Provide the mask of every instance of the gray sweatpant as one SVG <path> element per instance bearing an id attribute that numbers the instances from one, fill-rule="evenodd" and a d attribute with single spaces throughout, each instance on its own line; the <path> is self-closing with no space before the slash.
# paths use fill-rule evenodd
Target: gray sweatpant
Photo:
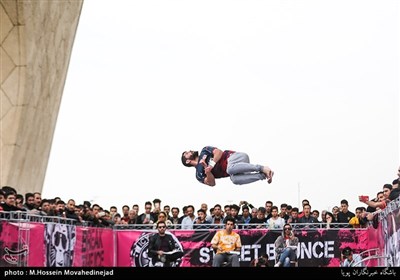
<path id="1" fill-rule="evenodd" d="M 234 254 L 220 253 L 222 254 L 216 254 L 214 257 L 212 265 L 214 267 L 221 267 L 224 262 L 227 262 L 232 267 L 240 267 L 239 258 L 239 256 Z"/>
<path id="2" fill-rule="evenodd" d="M 236 152 L 232 154 L 228 159 L 227 172 L 230 176 L 232 183 L 239 185 L 251 183 L 260 180 L 266 179 L 266 175 L 262 171 L 264 166 L 260 165 L 255 165 L 250 163 L 249 157 L 246 153 Z"/>

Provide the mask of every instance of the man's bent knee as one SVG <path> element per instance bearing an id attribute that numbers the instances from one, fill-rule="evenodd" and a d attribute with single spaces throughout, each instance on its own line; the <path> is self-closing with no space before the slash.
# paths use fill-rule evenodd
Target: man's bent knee
<path id="1" fill-rule="evenodd" d="M 237 185 L 241 185 L 243 184 L 243 180 L 242 180 L 236 176 L 231 175 L 230 178 L 233 184 Z"/>

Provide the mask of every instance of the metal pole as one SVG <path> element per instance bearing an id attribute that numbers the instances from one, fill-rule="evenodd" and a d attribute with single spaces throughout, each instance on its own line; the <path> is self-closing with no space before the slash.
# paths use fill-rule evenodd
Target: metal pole
<path id="1" fill-rule="evenodd" d="M 298 207 L 300 207 L 300 182 L 298 182 Z"/>

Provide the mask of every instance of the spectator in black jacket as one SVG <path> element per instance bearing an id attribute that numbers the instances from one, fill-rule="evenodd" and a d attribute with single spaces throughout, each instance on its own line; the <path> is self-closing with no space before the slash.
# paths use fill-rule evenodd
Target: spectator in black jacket
<path id="1" fill-rule="evenodd" d="M 398 178 L 394 180 L 393 179 L 392 186 L 393 186 L 392 189 L 391 194 L 390 192 L 389 198 L 391 201 L 397 199 L 400 195 L 399 180 Z M 399 172 L 400 174 L 400 171 Z"/>
<path id="2" fill-rule="evenodd" d="M 5 202 L 1 204 L 0 209 L 0 211 L 26 211 L 25 209 L 15 206 L 15 194 L 11 192 L 4 195 L 5 201 Z"/>
<path id="3" fill-rule="evenodd" d="M 164 254 L 175 250 L 175 242 L 171 234 L 166 234 L 166 223 L 163 221 L 157 221 L 157 230 L 158 232 L 151 236 L 149 239 L 148 256 L 152 258 L 152 262 L 154 266 L 161 266 L 166 267 L 171 266 L 171 262 L 175 261 L 178 258 L 183 256 L 183 252 L 178 252 L 178 254 Z"/>
<path id="4" fill-rule="evenodd" d="M 319 222 L 315 217 L 311 215 L 311 207 L 309 204 L 305 204 L 304 206 L 303 204 L 303 214 L 304 214 L 300 219 L 299 217 L 298 223 L 306 224 L 310 224 L 319 223 Z"/>
<path id="5" fill-rule="evenodd" d="M 346 199 L 342 199 L 340 203 L 341 203 L 341 210 L 338 214 L 338 223 L 344 223 L 348 224 L 351 218 L 355 216 L 356 215 L 352 212 L 348 210 L 349 205 L 347 200 Z"/>
<path id="6" fill-rule="evenodd" d="M 376 197 L 370 201 L 377 202 L 384 200 L 384 195 L 383 191 L 379 191 L 381 192 L 378 192 Z M 368 213 L 372 213 L 376 211 L 378 209 L 374 208 L 376 207 L 368 206 L 366 210 Z"/>

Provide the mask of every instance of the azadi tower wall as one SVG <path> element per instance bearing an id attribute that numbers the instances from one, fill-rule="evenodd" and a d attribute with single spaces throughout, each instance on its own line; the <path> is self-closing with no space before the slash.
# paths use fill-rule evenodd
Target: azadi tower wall
<path id="1" fill-rule="evenodd" d="M 42 191 L 46 171 L 53 137 L 75 36 L 84 0 L 0 0 L 0 128 L 0 186 L 8 185 L 16 188 L 19 193 Z"/>

